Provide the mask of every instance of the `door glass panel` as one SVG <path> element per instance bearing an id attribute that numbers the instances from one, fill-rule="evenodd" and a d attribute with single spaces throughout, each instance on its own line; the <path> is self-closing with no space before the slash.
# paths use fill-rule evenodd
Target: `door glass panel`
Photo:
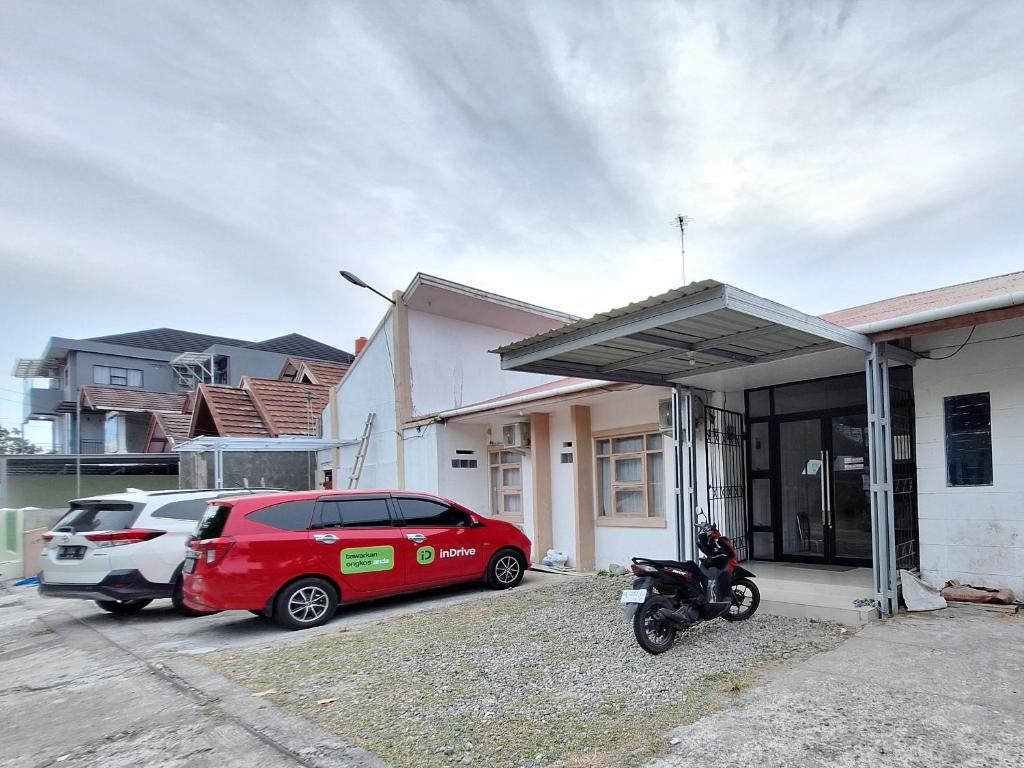
<path id="1" fill-rule="evenodd" d="M 761 389 L 759 390 L 753 390 L 748 392 L 748 403 L 749 409 L 748 416 L 752 418 L 770 416 L 770 393 L 769 389 Z"/>
<path id="2" fill-rule="evenodd" d="M 864 406 L 866 411 L 866 387 L 864 375 L 853 375 L 818 381 L 807 382 L 777 387 L 774 391 L 774 400 L 775 414 L 779 415 L 857 406 Z"/>
<path id="3" fill-rule="evenodd" d="M 770 469 L 769 437 L 769 424 L 765 422 L 750 423 L 750 439 L 751 471 L 762 471 Z"/>
<path id="4" fill-rule="evenodd" d="M 755 526 L 771 527 L 772 523 L 771 514 L 771 479 L 761 478 L 751 480 L 752 498 L 752 521 Z"/>
<path id="5" fill-rule="evenodd" d="M 832 450 L 831 455 L 832 479 L 832 523 L 834 530 L 836 557 L 869 559 L 871 555 L 871 523 L 868 468 L 867 415 L 852 415 L 832 418 Z"/>
<path id="6" fill-rule="evenodd" d="M 773 534 L 769 532 L 753 532 L 753 553 L 754 559 L 759 559 L 770 560 L 774 559 L 774 547 Z"/>
<path id="7" fill-rule="evenodd" d="M 821 419 L 812 419 L 780 423 L 780 470 L 783 552 L 788 555 L 795 555 L 820 558 L 824 556 L 824 534 L 821 485 L 822 477 L 822 458 Z"/>

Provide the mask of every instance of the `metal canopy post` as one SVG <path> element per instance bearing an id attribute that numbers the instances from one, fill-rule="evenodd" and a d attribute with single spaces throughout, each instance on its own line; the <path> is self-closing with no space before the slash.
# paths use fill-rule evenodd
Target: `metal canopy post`
<path id="1" fill-rule="evenodd" d="M 694 530 L 696 509 L 696 449 L 694 429 L 695 425 L 693 402 L 694 395 L 692 389 L 677 384 L 672 387 L 672 414 L 673 438 L 675 445 L 675 474 L 676 484 L 675 495 L 677 534 L 677 559 L 684 560 L 696 558 Z"/>
<path id="2" fill-rule="evenodd" d="M 866 357 L 866 373 L 868 422 L 870 498 L 871 506 L 873 569 L 876 602 L 881 616 L 895 615 L 897 609 L 897 584 L 895 542 L 891 420 L 887 347 L 886 343 L 874 343 Z"/>

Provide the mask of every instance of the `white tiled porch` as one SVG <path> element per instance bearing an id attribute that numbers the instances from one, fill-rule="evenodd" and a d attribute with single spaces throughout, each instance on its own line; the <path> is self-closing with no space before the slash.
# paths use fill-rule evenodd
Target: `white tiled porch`
<path id="1" fill-rule="evenodd" d="M 856 607 L 853 601 L 859 598 L 872 598 L 874 593 L 872 570 L 867 568 L 759 561 L 746 561 L 742 565 L 755 574 L 761 597 L 760 610 L 775 615 L 835 622 L 854 627 L 861 627 L 878 616 L 874 607 Z"/>

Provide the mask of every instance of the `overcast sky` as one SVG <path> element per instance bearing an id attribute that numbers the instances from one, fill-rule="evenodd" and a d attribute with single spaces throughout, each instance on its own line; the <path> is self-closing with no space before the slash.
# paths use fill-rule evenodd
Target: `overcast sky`
<path id="1" fill-rule="evenodd" d="M 344 267 L 385 291 L 405 287 L 418 270 L 584 316 L 674 287 L 681 280 L 676 214 L 694 218 L 687 236 L 687 279 L 715 277 L 815 314 L 892 295 L 1023 269 L 1024 2 L 799 3 L 571 2 L 121 2 L 2 0 L 0 7 L 0 295 L 0 425 L 20 420 L 20 381 L 4 376 L 16 356 L 38 356 L 50 336 L 84 337 L 163 325 L 254 340 L 296 331 L 344 348 L 376 325 L 384 302 L 336 277 Z"/>

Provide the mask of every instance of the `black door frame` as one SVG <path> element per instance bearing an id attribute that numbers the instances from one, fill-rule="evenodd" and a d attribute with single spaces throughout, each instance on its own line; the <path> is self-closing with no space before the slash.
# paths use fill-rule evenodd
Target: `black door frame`
<path id="1" fill-rule="evenodd" d="M 834 524 L 823 532 L 823 550 L 822 556 L 784 554 L 783 543 L 781 491 L 781 439 L 779 426 L 783 423 L 818 420 L 822 450 L 827 451 L 831 460 L 834 456 L 833 435 L 833 419 L 845 416 L 862 416 L 867 419 L 867 410 L 860 405 L 787 414 L 770 418 L 772 437 L 771 447 L 771 476 L 773 500 L 773 519 L 775 559 L 784 562 L 797 562 L 827 565 L 847 565 L 857 567 L 871 567 L 872 561 L 870 555 L 866 558 L 855 558 L 836 555 L 835 532 Z M 834 473 L 830 470 L 827 475 L 829 498 L 835 499 Z M 830 515 L 834 521 L 834 509 Z"/>

